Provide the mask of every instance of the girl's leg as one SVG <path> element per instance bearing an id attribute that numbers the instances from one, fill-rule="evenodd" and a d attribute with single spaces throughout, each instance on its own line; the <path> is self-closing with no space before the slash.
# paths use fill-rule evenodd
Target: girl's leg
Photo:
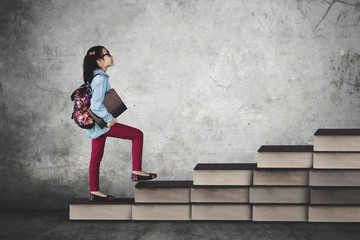
<path id="1" fill-rule="evenodd" d="M 92 145 L 91 160 L 89 169 L 89 173 L 90 191 L 92 192 L 99 191 L 99 173 L 100 163 L 103 156 L 106 137 L 106 136 L 102 135 L 101 136 L 97 138 L 92 140 Z"/>
<path id="2" fill-rule="evenodd" d="M 132 147 L 133 167 L 133 171 L 141 171 L 142 160 L 143 142 L 143 134 L 141 130 L 122 124 L 118 123 L 117 123 L 111 127 L 109 131 L 102 135 L 102 136 L 106 136 L 132 140 Z"/>

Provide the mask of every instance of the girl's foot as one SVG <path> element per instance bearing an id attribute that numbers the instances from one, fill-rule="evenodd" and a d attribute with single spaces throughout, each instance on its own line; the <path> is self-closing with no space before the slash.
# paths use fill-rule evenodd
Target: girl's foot
<path id="1" fill-rule="evenodd" d="M 101 193 L 102 192 L 95 192 L 98 194 L 94 194 L 93 192 L 90 192 L 89 197 L 89 201 L 93 201 L 91 202 L 98 201 L 112 201 L 114 200 L 114 196 L 110 195 L 106 195 Z"/>
<path id="2" fill-rule="evenodd" d="M 135 182 L 141 180 L 151 180 L 156 178 L 157 176 L 157 174 L 155 173 L 148 173 L 148 175 L 141 175 L 136 173 L 132 173 L 131 178 L 131 180 Z"/>
<path id="3" fill-rule="evenodd" d="M 101 197 L 106 197 L 107 195 L 102 193 L 99 191 L 90 191 L 90 193 Z"/>
<path id="4" fill-rule="evenodd" d="M 150 176 L 150 173 L 149 173 L 142 171 L 133 171 L 131 172 L 137 175 L 146 176 Z"/>

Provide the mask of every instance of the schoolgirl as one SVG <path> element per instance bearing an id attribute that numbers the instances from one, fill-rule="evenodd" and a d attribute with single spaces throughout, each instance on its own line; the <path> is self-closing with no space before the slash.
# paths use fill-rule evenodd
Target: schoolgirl
<path id="1" fill-rule="evenodd" d="M 106 107 L 102 104 L 105 95 L 111 88 L 109 81 L 109 76 L 106 72 L 109 67 L 114 66 L 113 58 L 105 47 L 101 46 L 96 46 L 89 49 L 84 59 L 83 68 L 83 72 L 84 82 L 90 84 L 92 91 L 92 95 L 90 107 L 93 113 L 102 118 L 103 118 L 107 125 L 104 129 L 101 129 L 96 122 L 92 129 L 86 129 L 86 134 L 92 141 L 91 159 L 89 169 L 89 175 L 90 189 L 89 200 L 94 201 L 110 201 L 114 200 L 114 196 L 101 193 L 99 187 L 99 175 L 100 163 L 103 157 L 105 141 L 107 137 L 112 137 L 132 140 L 132 159 L 133 167 L 131 177 L 131 181 L 148 180 L 156 178 L 158 174 L 144 172 L 141 167 L 142 161 L 143 139 L 143 134 L 141 130 L 122 124 L 118 123 L 117 119 L 113 118 L 112 114 L 107 111 Z"/>

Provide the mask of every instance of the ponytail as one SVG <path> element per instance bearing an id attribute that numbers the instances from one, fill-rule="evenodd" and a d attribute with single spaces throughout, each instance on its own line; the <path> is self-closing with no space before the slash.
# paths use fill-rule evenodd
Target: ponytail
<path id="1" fill-rule="evenodd" d="M 96 61 L 101 58 L 102 54 L 102 49 L 105 47 L 101 46 L 96 46 L 91 48 L 87 51 L 87 53 L 85 57 L 84 56 L 83 69 L 83 75 L 84 83 L 87 84 L 91 84 L 93 77 L 93 72 L 95 69 L 99 69 L 99 67 Z"/>

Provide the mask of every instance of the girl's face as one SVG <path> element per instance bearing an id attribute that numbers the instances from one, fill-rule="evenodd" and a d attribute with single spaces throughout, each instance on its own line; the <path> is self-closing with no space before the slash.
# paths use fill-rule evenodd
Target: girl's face
<path id="1" fill-rule="evenodd" d="M 98 59 L 97 62 L 100 68 L 104 71 L 106 71 L 108 67 L 113 66 L 114 66 L 113 57 L 112 57 L 107 49 L 103 48 L 102 51 L 102 58 Z"/>

